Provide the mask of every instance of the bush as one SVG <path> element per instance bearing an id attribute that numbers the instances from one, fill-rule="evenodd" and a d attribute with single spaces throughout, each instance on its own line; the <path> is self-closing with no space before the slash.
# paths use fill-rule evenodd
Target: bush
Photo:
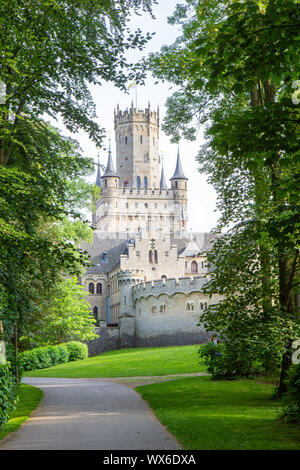
<path id="1" fill-rule="evenodd" d="M 284 394 L 283 401 L 284 406 L 283 411 L 282 418 L 289 422 L 300 423 L 300 364 L 291 366 L 288 376 L 287 385 L 287 392 Z"/>
<path id="2" fill-rule="evenodd" d="M 25 371 L 48 368 L 55 365 L 81 359 L 86 359 L 88 356 L 88 349 L 86 345 L 82 343 L 74 341 L 57 345 L 35 348 L 31 350 L 25 351 L 19 356 L 21 356 L 22 366 Z"/>
<path id="3" fill-rule="evenodd" d="M 4 364 L 0 364 L 0 429 L 8 422 L 11 411 L 16 407 L 17 401 L 17 392 L 18 388 L 15 379 L 12 374 L 9 361 Z"/>
<path id="4" fill-rule="evenodd" d="M 69 360 L 69 353 L 67 347 L 63 344 L 59 345 L 57 347 L 59 351 L 59 360 L 58 362 L 59 364 L 68 362 Z"/>
<path id="5" fill-rule="evenodd" d="M 88 357 L 88 349 L 87 345 L 80 342 L 74 341 L 70 341 L 72 342 L 64 343 L 64 344 L 67 348 L 69 355 L 69 361 L 73 361 L 83 359 L 87 359 Z"/>
<path id="6" fill-rule="evenodd" d="M 240 342 L 215 344 L 210 341 L 199 349 L 199 355 L 207 369 L 208 372 L 211 373 L 214 379 L 232 379 L 242 377 L 249 377 L 257 375 L 262 372 L 262 365 L 255 358 L 251 350 L 250 346 Z"/>
<path id="7" fill-rule="evenodd" d="M 60 363 L 60 353 L 59 346 L 48 346 L 47 349 L 48 349 L 48 353 L 50 357 L 51 361 L 51 366 L 53 366 Z"/>

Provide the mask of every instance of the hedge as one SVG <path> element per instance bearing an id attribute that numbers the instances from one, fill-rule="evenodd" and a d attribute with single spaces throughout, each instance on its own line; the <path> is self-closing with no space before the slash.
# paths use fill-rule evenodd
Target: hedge
<path id="1" fill-rule="evenodd" d="M 35 348 L 31 350 L 24 351 L 21 356 L 22 366 L 25 371 L 47 368 L 59 364 L 81 359 L 86 359 L 88 356 L 88 349 L 86 345 L 80 342 L 72 341 L 58 345 Z"/>
<path id="2" fill-rule="evenodd" d="M 69 361 L 74 361 L 78 360 L 87 359 L 88 357 L 88 349 L 87 345 L 79 342 L 73 341 L 64 344 L 67 348 L 69 355 Z"/>
<path id="3" fill-rule="evenodd" d="M 10 413 L 16 406 L 18 400 L 17 396 L 18 388 L 14 377 L 11 370 L 9 362 L 0 365 L 0 429 L 8 422 Z"/>

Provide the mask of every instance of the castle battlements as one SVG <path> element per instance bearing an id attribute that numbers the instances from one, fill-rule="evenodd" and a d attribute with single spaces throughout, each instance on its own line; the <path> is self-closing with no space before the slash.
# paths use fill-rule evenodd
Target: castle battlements
<path id="1" fill-rule="evenodd" d="M 153 296 L 157 297 L 162 294 L 166 294 L 170 296 L 175 294 L 180 293 L 188 295 L 195 291 L 196 292 L 202 291 L 204 285 L 207 281 L 204 277 L 197 276 L 193 277 L 188 277 L 163 279 L 151 281 L 145 283 L 141 283 L 133 286 L 133 296 L 135 301 L 142 298 Z"/>
<path id="2" fill-rule="evenodd" d="M 115 125 L 132 122 L 136 122 L 149 123 L 153 124 L 158 125 L 159 121 L 159 111 L 150 111 L 150 107 L 143 110 L 133 107 L 129 108 L 125 109 L 124 111 L 120 111 L 118 107 L 115 113 Z"/>

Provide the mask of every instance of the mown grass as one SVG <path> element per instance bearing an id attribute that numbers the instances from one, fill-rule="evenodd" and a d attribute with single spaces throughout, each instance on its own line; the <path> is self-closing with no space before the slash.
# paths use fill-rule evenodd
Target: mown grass
<path id="1" fill-rule="evenodd" d="M 225 381 L 214 381 L 207 377 L 195 377 L 137 387 L 136 389 L 150 405 L 158 418 L 178 440 L 185 449 L 194 450 L 300 450 L 300 426 L 288 424 L 279 420 L 280 402 L 272 399 L 273 385 L 259 383 L 253 380 Z"/>
<path id="2" fill-rule="evenodd" d="M 127 349 L 112 351 L 84 360 L 76 361 L 58 365 L 50 368 L 26 372 L 24 376 L 41 377 L 87 378 L 110 377 L 124 377 L 161 375 L 205 372 L 205 367 L 199 364 L 198 350 L 200 346 L 180 346 L 178 347 L 150 348 L 143 348 Z"/>
<path id="3" fill-rule="evenodd" d="M 0 432 L 0 440 L 10 433 L 16 431 L 24 421 L 26 421 L 29 416 L 32 412 L 39 404 L 43 396 L 43 392 L 39 389 L 35 387 L 23 384 L 21 384 L 19 391 L 19 401 L 16 409 L 11 413 L 11 417 L 8 423 L 4 426 Z"/>

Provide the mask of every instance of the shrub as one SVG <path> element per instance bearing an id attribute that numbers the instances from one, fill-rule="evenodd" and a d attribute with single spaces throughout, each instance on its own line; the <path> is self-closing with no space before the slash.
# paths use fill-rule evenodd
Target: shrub
<path id="1" fill-rule="evenodd" d="M 11 412 L 15 407 L 17 403 L 17 390 L 18 388 L 15 379 L 12 374 L 10 367 L 10 363 L 8 362 L 4 364 L 0 364 L 0 429 L 6 424 L 9 419 L 9 416 Z"/>
<path id="2" fill-rule="evenodd" d="M 30 370 L 40 369 L 41 367 L 39 356 L 36 349 L 33 349 L 28 351 L 24 351 L 22 354 L 22 365 L 25 371 Z"/>
<path id="3" fill-rule="evenodd" d="M 291 366 L 288 376 L 287 385 L 287 391 L 284 395 L 283 400 L 283 412 L 282 417 L 289 422 L 300 423 L 300 364 Z"/>
<path id="4" fill-rule="evenodd" d="M 21 354 L 22 366 L 25 371 L 48 368 L 55 365 L 81 359 L 86 359 L 88 356 L 88 349 L 86 345 L 80 342 L 73 341 L 57 345 L 35 348 L 31 350 L 25 351 Z"/>
<path id="5" fill-rule="evenodd" d="M 60 363 L 60 354 L 59 346 L 48 346 L 47 348 L 49 356 L 50 356 L 51 362 L 51 366 L 53 366 Z"/>
<path id="6" fill-rule="evenodd" d="M 61 363 L 65 363 L 69 361 L 69 353 L 67 347 L 63 344 L 59 345 L 57 347 L 59 351 L 59 364 Z"/>
<path id="7" fill-rule="evenodd" d="M 81 359 L 87 359 L 88 357 L 88 349 L 87 345 L 80 342 L 74 341 L 70 341 L 72 342 L 64 343 L 64 344 L 67 348 L 69 355 L 69 361 L 73 361 Z"/>
<path id="8" fill-rule="evenodd" d="M 255 358 L 250 346 L 244 343 L 235 342 L 216 344 L 210 341 L 199 349 L 199 355 L 207 369 L 208 372 L 211 373 L 214 379 L 232 379 L 240 377 L 250 377 L 258 374 L 262 372 L 262 365 Z"/>

